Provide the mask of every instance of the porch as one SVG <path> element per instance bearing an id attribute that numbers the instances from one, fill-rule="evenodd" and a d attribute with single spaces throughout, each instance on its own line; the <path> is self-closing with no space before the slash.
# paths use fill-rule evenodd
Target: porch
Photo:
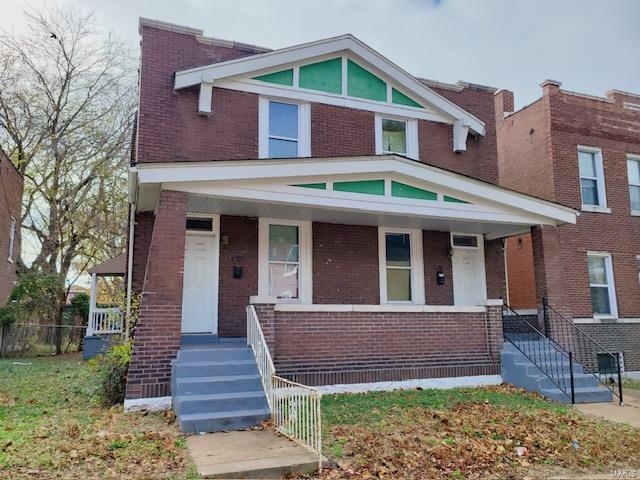
<path id="1" fill-rule="evenodd" d="M 493 375 L 499 374 L 500 322 L 499 308 L 505 285 L 502 238 L 538 226 L 575 221 L 574 211 L 422 163 L 392 155 L 380 157 L 219 162 L 137 166 L 132 183 L 137 186 L 131 199 L 138 213 L 135 228 L 144 233 L 134 237 L 134 256 L 145 269 L 140 287 L 143 297 L 127 397 L 132 398 L 168 395 L 169 362 L 175 355 L 182 334 L 206 334 L 224 337 L 246 336 L 245 309 L 252 298 L 279 373 L 311 384 Z"/>

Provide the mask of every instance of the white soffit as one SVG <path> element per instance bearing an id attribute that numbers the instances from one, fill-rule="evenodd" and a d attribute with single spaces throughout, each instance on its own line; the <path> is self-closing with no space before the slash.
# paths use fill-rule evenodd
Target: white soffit
<path id="1" fill-rule="evenodd" d="M 394 155 L 384 156 L 329 158 L 284 159 L 168 163 L 154 164 L 138 164 L 136 168 L 140 188 L 152 184 L 163 184 L 163 188 L 192 191 L 192 193 L 204 193 L 203 182 L 213 182 L 211 190 L 223 195 L 223 191 L 231 193 L 232 189 L 249 191 L 256 182 L 280 182 L 284 185 L 296 184 L 321 179 L 329 180 L 333 177 L 354 175 L 369 178 L 376 175 L 386 178 L 396 175 L 420 183 L 438 186 L 445 194 L 459 195 L 461 199 L 470 199 L 479 205 L 484 198 L 486 205 L 513 212 L 514 208 L 528 217 L 546 217 L 544 224 L 576 223 L 577 212 L 567 207 L 533 197 L 459 174 Z M 287 192 L 276 192 L 285 201 Z M 329 207 L 329 199 L 322 199 Z M 258 189 L 253 189 L 257 199 Z M 276 200 L 272 195 L 267 197 Z"/>
<path id="2" fill-rule="evenodd" d="M 206 109 L 211 102 L 211 89 L 218 82 L 222 80 L 290 65 L 330 54 L 346 52 L 372 66 L 382 74 L 406 89 L 424 102 L 434 107 L 450 117 L 460 139 L 462 139 L 466 128 L 480 135 L 485 135 L 485 125 L 481 120 L 420 82 L 413 76 L 350 34 L 344 35 L 263 53 L 188 69 L 180 70 L 175 72 L 174 88 L 179 89 L 201 85 L 200 107 Z"/>

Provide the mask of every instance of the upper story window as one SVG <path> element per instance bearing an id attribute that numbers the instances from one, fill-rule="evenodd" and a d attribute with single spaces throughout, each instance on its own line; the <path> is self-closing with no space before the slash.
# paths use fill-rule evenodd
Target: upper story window
<path id="1" fill-rule="evenodd" d="M 578 155 L 580 182 L 582 202 L 582 210 L 593 211 L 610 212 L 607 208 L 602 153 L 600 149 L 589 147 L 578 147 Z"/>
<path id="2" fill-rule="evenodd" d="M 14 247 L 16 234 L 16 227 L 17 225 L 16 218 L 12 216 L 11 218 L 9 235 L 9 239 L 8 246 L 9 244 L 8 255 L 8 261 L 13 262 L 14 251 Z"/>
<path id="3" fill-rule="evenodd" d="M 630 204 L 632 214 L 636 215 L 640 215 L 640 157 L 628 156 L 627 159 L 627 167 L 629 188 Z"/>
<path id="4" fill-rule="evenodd" d="M 259 107 L 259 158 L 292 158 L 310 156 L 310 109 L 308 104 L 282 101 L 261 97 Z"/>
<path id="5" fill-rule="evenodd" d="M 377 114 L 375 124 L 376 154 L 397 154 L 409 157 L 409 158 L 418 159 L 418 143 L 417 120 L 388 117 Z"/>

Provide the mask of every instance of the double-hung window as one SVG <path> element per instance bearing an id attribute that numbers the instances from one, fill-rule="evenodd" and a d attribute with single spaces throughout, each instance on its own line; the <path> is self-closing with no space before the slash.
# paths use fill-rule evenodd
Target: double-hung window
<path id="1" fill-rule="evenodd" d="M 16 218 L 12 216 L 10 224 L 8 248 L 8 262 L 14 262 L 13 255 L 14 257 L 15 242 L 16 232 L 17 225 Z"/>
<path id="2" fill-rule="evenodd" d="M 629 189 L 630 203 L 631 213 L 634 215 L 640 215 L 640 156 L 627 156 L 627 166 Z"/>
<path id="3" fill-rule="evenodd" d="M 310 108 L 308 104 L 268 99 L 261 96 L 259 106 L 259 158 L 289 158 L 306 157 L 310 155 Z"/>
<path id="4" fill-rule="evenodd" d="M 375 124 L 376 154 L 397 154 L 418 160 L 418 143 L 417 120 L 391 117 L 385 117 L 377 114 Z"/>
<path id="5" fill-rule="evenodd" d="M 424 299 L 423 267 L 421 241 L 421 230 L 392 229 L 380 228 L 379 233 L 380 286 L 381 296 L 381 303 L 405 303 L 424 304 Z"/>
<path id="6" fill-rule="evenodd" d="M 590 285 L 592 309 L 594 317 L 617 317 L 617 309 L 614 280 L 613 275 L 612 258 L 609 253 L 592 252 L 588 252 L 589 287 Z"/>
<path id="7" fill-rule="evenodd" d="M 578 157 L 582 205 L 582 209 L 589 211 L 608 211 L 607 207 L 602 153 L 600 149 L 589 147 L 578 147 Z"/>

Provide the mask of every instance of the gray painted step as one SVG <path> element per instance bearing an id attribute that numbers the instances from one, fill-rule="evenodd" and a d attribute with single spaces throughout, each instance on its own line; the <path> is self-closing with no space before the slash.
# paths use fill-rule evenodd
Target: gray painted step
<path id="1" fill-rule="evenodd" d="M 181 414 L 200 413 L 210 411 L 222 412 L 226 411 L 263 409 L 268 407 L 266 396 L 263 390 L 256 390 L 256 391 L 210 394 L 197 394 L 177 396 L 177 413 Z"/>
<path id="2" fill-rule="evenodd" d="M 543 341 L 537 342 L 528 341 L 517 343 L 524 348 L 534 349 L 536 355 L 533 359 L 542 362 L 540 369 L 512 344 L 505 342 L 501 357 L 502 361 L 502 375 L 505 382 L 539 393 L 547 398 L 564 403 L 571 403 L 570 392 L 571 388 L 570 365 L 565 354 L 557 352 L 548 342 Z M 601 385 L 597 378 L 589 373 L 585 373 L 582 365 L 574 361 L 573 366 L 574 387 L 576 403 L 603 402 L 611 401 L 613 396 L 610 390 Z M 546 375 L 543 370 L 549 372 L 550 376 Z"/>
<path id="3" fill-rule="evenodd" d="M 255 359 L 248 359 L 246 360 L 203 361 L 186 362 L 182 361 L 175 364 L 175 372 L 179 378 L 192 377 L 214 376 L 223 375 L 228 376 L 235 375 L 258 374 L 258 371 Z"/>
<path id="4" fill-rule="evenodd" d="M 209 376 L 178 378 L 176 384 L 177 390 L 176 392 L 177 396 L 191 394 L 224 393 L 229 393 L 247 391 L 254 391 L 263 387 L 259 375 L 254 375 Z"/>
<path id="5" fill-rule="evenodd" d="M 178 351 L 177 360 L 181 362 L 212 361 L 239 360 L 250 360 L 255 358 L 251 349 L 244 347 L 243 348 L 228 346 L 215 346 L 217 347 L 205 348 L 182 349 Z"/>
<path id="6" fill-rule="evenodd" d="M 236 430 L 246 428 L 256 425 L 270 417 L 268 408 L 260 408 L 262 409 L 242 410 L 186 414 L 180 414 L 179 420 L 181 431 L 185 433 L 210 432 L 214 432 L 228 430 Z"/>

